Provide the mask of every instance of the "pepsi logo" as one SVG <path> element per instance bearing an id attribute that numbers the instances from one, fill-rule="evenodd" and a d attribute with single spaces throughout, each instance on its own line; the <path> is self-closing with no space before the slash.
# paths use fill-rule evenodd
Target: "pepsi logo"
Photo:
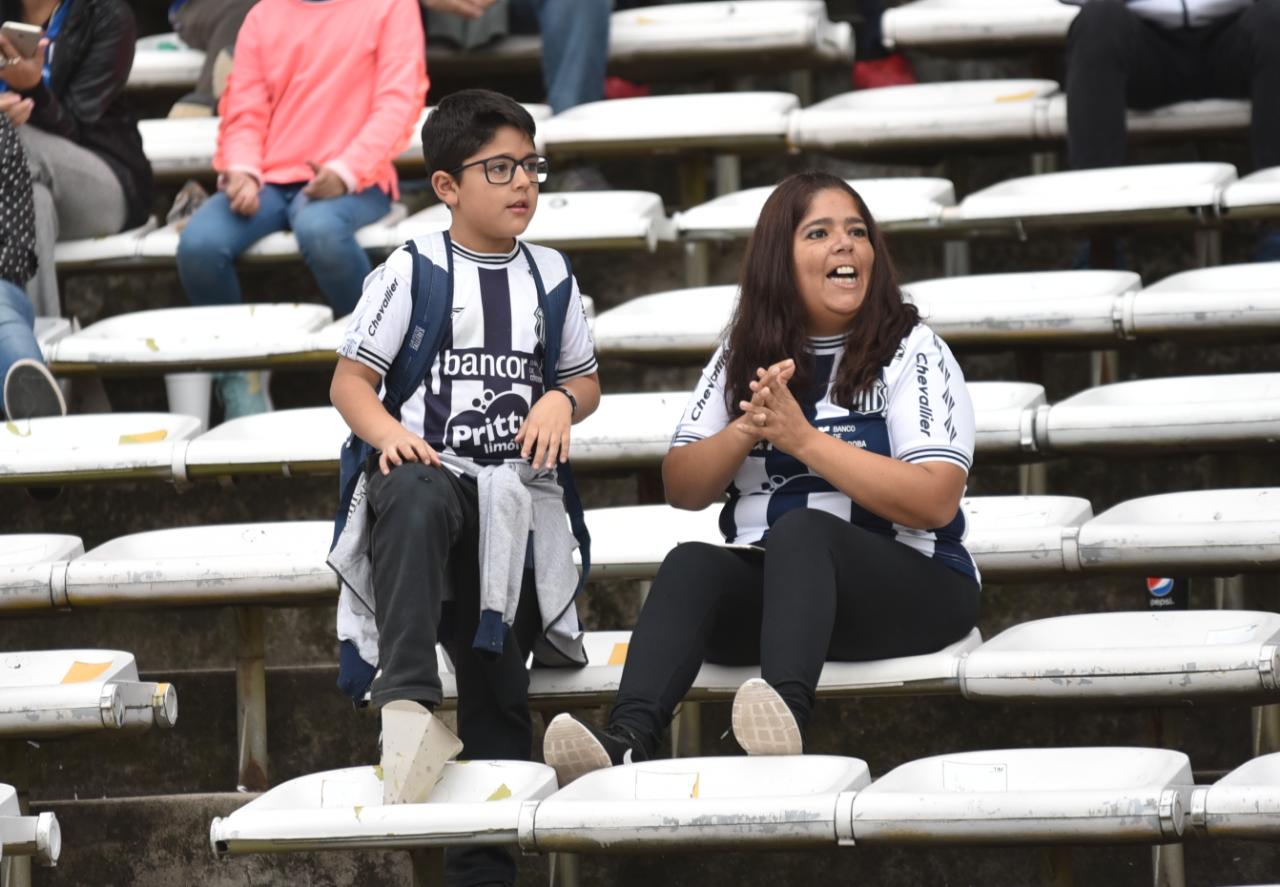
<path id="1" fill-rule="evenodd" d="M 1146 579 L 1148 591 L 1152 596 L 1162 598 L 1167 596 L 1172 593 L 1174 586 L 1174 580 L 1171 578 L 1152 578 L 1150 577 Z"/>

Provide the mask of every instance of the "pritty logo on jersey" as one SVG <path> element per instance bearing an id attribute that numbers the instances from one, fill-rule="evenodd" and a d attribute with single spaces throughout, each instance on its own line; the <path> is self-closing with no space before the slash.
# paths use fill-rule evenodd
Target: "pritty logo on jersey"
<path id="1" fill-rule="evenodd" d="M 541 374 L 529 354 L 496 354 L 480 349 L 445 350 L 441 359 L 441 368 L 443 376 L 457 380 L 476 380 L 485 381 L 498 380 L 534 384 L 541 383 Z"/>
<path id="2" fill-rule="evenodd" d="M 393 278 L 389 287 L 385 290 L 382 302 L 368 328 L 368 335 L 374 336 L 383 318 L 384 313 L 396 291 L 398 283 L 398 279 Z"/>
<path id="3" fill-rule="evenodd" d="M 446 426 L 444 438 L 448 446 L 458 454 L 511 457 L 518 456 L 519 448 L 514 439 L 527 415 L 528 405 L 524 398 L 512 392 L 506 392 L 499 395 L 486 391 L 483 397 L 472 402 L 476 409 L 466 410 L 453 416 Z"/>
<path id="4" fill-rule="evenodd" d="M 1174 580 L 1171 578 L 1153 578 L 1149 577 L 1146 581 L 1148 590 L 1151 595 L 1158 598 L 1163 598 L 1172 593 L 1174 586 Z"/>

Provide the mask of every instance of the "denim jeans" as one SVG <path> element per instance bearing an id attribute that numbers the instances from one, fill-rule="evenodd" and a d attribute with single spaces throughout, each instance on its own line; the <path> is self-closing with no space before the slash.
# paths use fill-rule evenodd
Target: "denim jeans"
<path id="1" fill-rule="evenodd" d="M 2 393 L 3 381 L 12 365 L 19 360 L 27 358 L 43 362 L 43 357 L 34 335 L 34 309 L 24 290 L 11 282 L 0 280 L 0 410 L 3 410 Z"/>
<path id="2" fill-rule="evenodd" d="M 548 103 L 556 114 L 580 104 L 602 100 L 608 52 L 610 14 L 613 6 L 612 0 L 511 0 L 511 30 L 515 33 L 541 33 L 543 74 Z"/>
<path id="3" fill-rule="evenodd" d="M 304 260 L 338 317 L 351 313 L 359 299 L 365 277 L 372 268 L 368 257 L 355 240 L 354 231 L 385 216 L 391 207 L 388 195 L 376 187 L 326 200 L 312 200 L 302 193 L 302 184 L 280 185 L 266 184 L 261 191 L 259 212 L 247 218 L 233 212 L 224 193 L 213 196 L 193 215 L 182 234 L 177 251 L 178 273 L 190 301 L 195 305 L 234 304 L 242 299 L 234 262 L 241 253 L 268 234 L 287 229 L 294 231 Z"/>

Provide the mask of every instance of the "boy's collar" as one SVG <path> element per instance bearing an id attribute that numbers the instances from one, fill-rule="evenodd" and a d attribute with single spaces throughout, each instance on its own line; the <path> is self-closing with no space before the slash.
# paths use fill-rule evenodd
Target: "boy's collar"
<path id="1" fill-rule="evenodd" d="M 454 253 L 461 257 L 480 264 L 504 264 L 514 259 L 520 252 L 519 241 L 513 238 L 510 250 L 503 252 L 483 252 L 467 248 L 456 240 L 451 238 L 450 242 Z"/>

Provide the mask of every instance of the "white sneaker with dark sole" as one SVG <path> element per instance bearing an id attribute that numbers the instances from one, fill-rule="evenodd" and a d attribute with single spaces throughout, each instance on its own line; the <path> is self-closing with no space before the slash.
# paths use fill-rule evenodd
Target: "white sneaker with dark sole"
<path id="1" fill-rule="evenodd" d="M 4 410 L 8 419 L 17 420 L 65 415 L 67 411 L 66 403 L 59 385 L 44 364 L 28 358 L 23 358 L 13 363 L 7 372 L 3 381 L 3 392 Z"/>
<path id="2" fill-rule="evenodd" d="M 752 678 L 743 683 L 735 694 L 732 707 L 732 728 L 736 741 L 748 755 L 802 755 L 802 738 L 794 716 L 780 695 L 764 679 Z"/>
<path id="3" fill-rule="evenodd" d="M 613 766 L 614 762 L 601 741 L 589 728 L 568 714 L 562 713 L 554 718 L 545 731 L 543 745 L 544 761 L 555 769 L 559 786 L 563 787 L 587 773 Z"/>

